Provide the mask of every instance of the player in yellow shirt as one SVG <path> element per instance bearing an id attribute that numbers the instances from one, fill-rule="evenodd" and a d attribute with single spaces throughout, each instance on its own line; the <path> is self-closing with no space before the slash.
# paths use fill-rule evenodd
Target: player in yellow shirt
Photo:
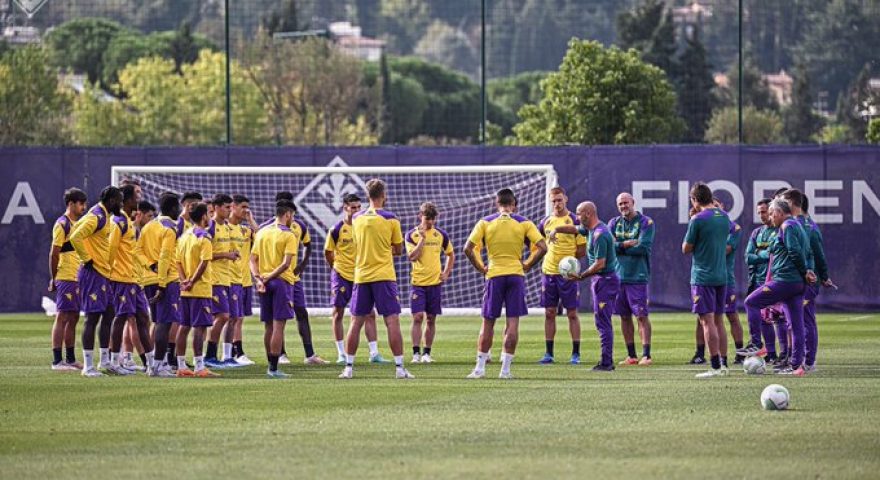
<path id="1" fill-rule="evenodd" d="M 50 273 L 49 292 L 56 292 L 56 316 L 51 333 L 53 356 L 52 369 L 60 371 L 75 371 L 81 369 L 82 365 L 78 364 L 75 357 L 75 329 L 79 318 L 80 302 L 77 280 L 77 273 L 81 263 L 69 241 L 69 237 L 74 225 L 83 214 L 86 208 L 87 196 L 81 189 L 71 188 L 64 192 L 65 213 L 55 221 L 52 232 L 52 239 L 49 257 Z M 66 359 L 62 359 L 62 344 L 65 348 Z"/>
<path id="2" fill-rule="evenodd" d="M 130 320 L 123 333 L 122 356 L 121 362 L 124 367 L 131 370 L 149 371 L 149 367 L 154 363 L 152 348 L 146 349 L 144 345 L 152 345 L 151 339 L 142 340 L 138 330 L 138 321 L 148 326 L 150 322 L 150 307 L 144 289 L 144 267 L 141 261 L 142 256 L 139 251 L 142 245 L 138 242 L 142 229 L 155 217 L 156 209 L 152 203 L 143 200 L 138 203 L 137 209 L 132 220 L 135 236 L 134 263 L 133 267 L 138 285 L 136 320 Z M 133 350 L 137 350 L 144 367 L 138 367 L 133 360 Z"/>
<path id="3" fill-rule="evenodd" d="M 413 317 L 411 332 L 413 354 L 412 363 L 432 363 L 431 350 L 436 331 L 436 316 L 442 314 L 441 303 L 441 285 L 449 279 L 454 263 L 454 250 L 448 234 L 436 226 L 438 211 L 434 204 L 427 202 L 420 206 L 419 214 L 420 224 L 406 234 L 406 247 L 409 259 L 412 263 L 411 276 L 412 285 L 411 310 Z M 425 322 L 424 340 L 425 344 L 424 351 L 421 352 L 422 326 Z M 441 262 L 441 254 L 446 256 L 445 268 Z"/>
<path id="4" fill-rule="evenodd" d="M 375 306 L 378 313 L 384 317 L 396 369 L 396 378 L 401 379 L 415 378 L 403 366 L 403 345 L 399 322 L 400 307 L 393 256 L 403 254 L 403 238 L 400 223 L 396 216 L 383 208 L 386 202 L 386 184 L 380 179 L 371 179 L 366 185 L 370 205 L 368 209 L 354 215 L 352 220 L 354 244 L 356 250 L 354 288 L 351 301 L 351 312 L 353 316 L 346 342 L 346 365 L 339 378 L 350 379 L 353 375 L 353 366 L 361 329 Z"/>
<path id="5" fill-rule="evenodd" d="M 572 256 L 579 259 L 586 255 L 586 238 L 582 236 L 565 235 L 558 237 L 557 242 L 547 242 L 548 251 L 542 262 L 542 274 L 541 307 L 545 308 L 545 355 L 538 363 L 549 364 L 554 362 L 554 340 L 556 332 L 556 317 L 561 311 L 560 307 L 566 309 L 572 341 L 572 351 L 570 363 L 576 365 L 580 363 L 580 346 L 581 328 L 577 310 L 579 306 L 579 283 L 559 275 L 558 266 L 563 257 Z M 563 188 L 557 186 L 551 189 L 549 195 L 554 210 L 539 223 L 538 229 L 544 238 L 558 226 L 569 225 L 579 226 L 579 222 L 575 215 L 567 209 L 567 197 Z"/>
<path id="6" fill-rule="evenodd" d="M 177 377 L 205 377 L 218 376 L 206 367 L 203 353 L 203 349 L 207 328 L 213 324 L 212 312 L 212 288 L 213 284 L 212 261 L 214 257 L 211 238 L 206 229 L 209 221 L 207 204 L 199 203 L 192 208 L 189 215 L 194 227 L 182 235 L 178 243 L 177 254 L 177 267 L 180 281 L 182 318 L 176 341 L 176 352 L 178 359 Z M 194 372 L 186 368 L 186 342 L 191 329 L 193 333 L 193 350 Z"/>
<path id="7" fill-rule="evenodd" d="M 229 224 L 228 220 L 231 214 L 233 200 L 231 196 L 221 193 L 214 196 L 211 203 L 214 207 L 213 217 L 206 230 L 212 244 L 213 255 L 212 268 L 213 275 L 212 298 L 212 314 L 214 318 L 214 322 L 209 334 L 205 362 L 208 367 L 219 369 L 238 366 L 237 362 L 233 362 L 230 355 L 228 363 L 221 362 L 217 357 L 217 353 L 220 336 L 230 317 L 230 287 L 233 277 L 239 277 L 236 264 L 241 255 L 232 239 L 232 228 Z"/>
<path id="8" fill-rule="evenodd" d="M 185 192 L 180 200 L 182 207 L 182 211 L 178 220 L 181 232 L 185 232 L 194 226 L 191 220 L 191 212 L 195 205 L 199 204 L 203 201 L 203 197 L 199 192 Z M 209 220 L 212 215 L 209 210 Z"/>
<path id="9" fill-rule="evenodd" d="M 343 198 L 343 219 L 330 228 L 325 241 L 324 252 L 325 260 L 331 269 L 330 284 L 331 293 L 330 304 L 332 311 L 332 328 L 338 355 L 336 363 L 342 365 L 346 363 L 343 321 L 345 310 L 351 299 L 354 283 L 355 257 L 356 253 L 353 239 L 352 216 L 361 210 L 361 199 L 355 194 L 345 194 Z M 369 362 L 383 364 L 390 363 L 380 355 L 378 348 L 375 314 L 372 310 L 364 324 L 364 330 L 370 353 Z"/>
<path id="10" fill-rule="evenodd" d="M 484 378 L 486 364 L 493 341 L 495 320 L 501 316 L 502 305 L 505 309 L 506 323 L 501 361 L 502 365 L 499 378 L 506 379 L 512 378 L 510 370 L 518 340 L 518 318 L 527 314 L 524 275 L 547 253 L 547 247 L 540 233 L 533 222 L 515 213 L 517 200 L 513 191 L 506 188 L 496 192 L 497 213 L 481 219 L 472 230 L 464 249 L 465 254 L 476 270 L 487 276 L 482 311 L 483 320 L 478 342 L 477 366 L 467 378 Z M 475 253 L 476 245 L 484 245 L 487 251 L 488 266 L 484 266 Z M 523 251 L 528 242 L 535 246 L 535 252 L 523 262 Z"/>
<path id="11" fill-rule="evenodd" d="M 293 202 L 286 200 L 276 202 L 275 218 L 276 222 L 269 225 L 262 225 L 255 237 L 250 259 L 250 269 L 255 281 L 256 290 L 260 295 L 260 318 L 264 325 L 264 343 L 269 363 L 267 374 L 270 378 L 285 378 L 289 376 L 278 370 L 278 365 L 284 338 L 284 331 L 287 321 L 294 317 L 292 293 L 293 273 L 291 267 L 296 250 L 296 240 L 289 227 L 295 208 Z"/>
<path id="12" fill-rule="evenodd" d="M 249 264 L 254 229 L 257 227 L 249 207 L 250 200 L 244 195 L 233 195 L 233 205 L 231 215 L 229 219 L 230 231 L 230 237 L 234 246 L 239 253 L 239 257 L 234 263 L 233 273 L 231 274 L 230 297 L 230 320 L 225 329 L 223 349 L 224 363 L 229 363 L 233 361 L 238 365 L 251 365 L 255 364 L 244 353 L 242 339 L 242 332 L 243 318 L 252 314 L 252 278 L 250 273 Z"/>
<path id="13" fill-rule="evenodd" d="M 69 239 L 82 263 L 78 276 L 78 280 L 82 310 L 86 313 L 86 320 L 82 335 L 84 362 L 82 375 L 88 377 L 97 377 L 102 375 L 94 366 L 93 355 L 95 332 L 100 321 L 99 337 L 100 355 L 99 368 L 109 368 L 109 353 L 110 329 L 113 319 L 113 307 L 110 301 L 109 231 L 114 227 L 110 216 L 119 214 L 123 194 L 116 186 L 108 186 L 102 190 L 99 203 L 77 222 Z"/>

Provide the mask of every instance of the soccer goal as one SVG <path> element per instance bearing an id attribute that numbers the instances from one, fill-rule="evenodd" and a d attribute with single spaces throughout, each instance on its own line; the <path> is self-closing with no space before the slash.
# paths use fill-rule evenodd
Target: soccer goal
<path id="1" fill-rule="evenodd" d="M 322 253 L 328 229 L 342 218 L 342 196 L 349 193 L 360 194 L 366 205 L 365 182 L 374 177 L 380 178 L 388 184 L 387 208 L 399 217 L 404 233 L 418 224 L 417 213 L 422 202 L 432 201 L 439 210 L 438 226 L 449 232 L 458 260 L 451 279 L 444 285 L 443 306 L 445 314 L 478 315 L 482 304 L 483 280 L 460 252 L 472 228 L 480 218 L 494 213 L 494 192 L 505 187 L 513 189 L 518 199 L 518 213 L 538 223 L 550 210 L 548 191 L 558 184 L 553 165 L 412 166 L 385 166 L 351 167 L 337 157 L 327 167 L 163 166 L 112 166 L 112 177 L 115 185 L 125 178 L 140 181 L 145 199 L 155 202 L 163 191 L 198 191 L 207 199 L 216 193 L 243 194 L 251 200 L 251 208 L 258 223 L 274 215 L 274 195 L 281 190 L 293 192 L 298 210 L 297 215 L 308 227 L 314 249 L 302 276 L 308 307 L 315 314 L 329 314 L 329 270 Z M 395 259 L 402 307 L 408 311 L 410 294 L 410 264 L 404 255 Z M 530 306 L 537 306 L 540 292 L 540 275 L 534 271 L 527 276 L 527 301 Z"/>

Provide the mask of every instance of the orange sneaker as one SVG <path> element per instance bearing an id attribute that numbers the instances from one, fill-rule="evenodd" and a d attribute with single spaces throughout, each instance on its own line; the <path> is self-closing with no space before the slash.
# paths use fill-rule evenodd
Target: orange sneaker
<path id="1" fill-rule="evenodd" d="M 198 371 L 194 373 L 194 376 L 200 378 L 204 378 L 217 377 L 222 376 L 218 373 L 212 372 L 212 371 L 206 368 L 205 369 Z"/>
<path id="2" fill-rule="evenodd" d="M 635 365 L 639 364 L 639 360 L 635 358 L 631 357 L 626 357 L 625 359 L 619 362 L 619 365 L 624 366 L 631 365 Z"/>
<path id="3" fill-rule="evenodd" d="M 638 365 L 643 366 L 649 366 L 653 363 L 651 358 L 649 357 L 643 357 L 639 360 Z"/>
<path id="4" fill-rule="evenodd" d="M 177 371 L 176 376 L 181 378 L 186 377 L 192 377 L 195 375 L 193 371 L 186 368 L 179 368 Z"/>

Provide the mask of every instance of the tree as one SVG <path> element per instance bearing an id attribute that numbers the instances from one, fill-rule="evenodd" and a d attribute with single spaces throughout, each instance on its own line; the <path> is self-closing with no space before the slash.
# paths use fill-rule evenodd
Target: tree
<path id="1" fill-rule="evenodd" d="M 542 94 L 539 82 L 548 76 L 547 72 L 525 72 L 512 77 L 488 80 L 487 87 L 487 95 L 493 104 L 497 105 L 499 111 L 496 117 L 494 126 L 499 129 L 502 136 L 511 135 L 513 126 L 521 120 L 517 114 L 524 105 L 540 103 Z"/>
<path id="2" fill-rule="evenodd" d="M 156 37 L 142 35 L 138 33 L 123 33 L 113 38 L 102 56 L 102 70 L 101 83 L 111 89 L 118 83 L 118 74 L 129 64 L 143 57 L 156 56 L 162 56 L 166 46 L 156 41 Z M 123 94 L 117 90 L 117 94 Z"/>
<path id="3" fill-rule="evenodd" d="M 873 75 L 872 63 L 867 63 L 845 92 L 839 96 L 836 115 L 838 123 L 846 126 L 850 136 L 847 141 L 854 142 L 860 142 L 865 138 L 867 126 L 867 120 L 873 112 L 880 111 L 880 93 L 870 87 L 870 80 Z"/>
<path id="4" fill-rule="evenodd" d="M 661 70 L 642 61 L 634 50 L 622 51 L 615 47 L 606 49 L 598 42 L 573 39 L 558 72 L 552 73 L 541 83 L 543 98 L 538 105 L 526 105 L 518 113 L 523 122 L 513 127 L 518 143 L 526 145 L 546 145 L 570 143 L 585 144 L 628 144 L 668 142 L 676 138 L 685 126 L 675 112 L 676 98 L 675 93 Z"/>
<path id="5" fill-rule="evenodd" d="M 748 144 L 755 144 L 760 145 L 784 143 L 783 127 L 782 120 L 777 112 L 765 110 L 760 110 L 750 105 L 743 108 L 743 143 Z M 710 143 L 738 144 L 738 120 L 737 107 L 732 106 L 716 110 L 709 123 L 709 127 L 706 131 L 706 141 Z"/>
<path id="6" fill-rule="evenodd" d="M 414 50 L 414 54 L 430 62 L 439 64 L 452 69 L 457 70 L 467 75 L 472 79 L 476 79 L 479 73 L 480 59 L 478 50 L 473 46 L 465 33 L 441 21 L 434 21 L 428 28 L 425 34 L 419 41 Z"/>
<path id="7" fill-rule="evenodd" d="M 686 46 L 680 58 L 679 101 L 679 111 L 687 126 L 683 139 L 687 142 L 702 142 L 716 102 L 713 92 L 715 85 L 711 65 L 708 61 L 706 51 L 700 38 L 700 29 L 695 27 L 690 37 L 686 41 Z"/>
<path id="8" fill-rule="evenodd" d="M 103 58 L 104 54 L 115 37 L 121 34 L 135 34 L 135 32 L 122 26 L 118 23 L 98 18 L 82 18 L 69 21 L 49 32 L 46 37 L 46 42 L 50 50 L 53 64 L 61 68 L 66 68 L 78 73 L 85 73 L 89 81 L 94 83 L 103 80 Z"/>
<path id="9" fill-rule="evenodd" d="M 49 65 L 48 57 L 41 48 L 31 46 L 12 50 L 0 56 L 0 145 L 39 145 L 67 143 L 69 139 L 65 126 L 65 120 L 69 109 L 70 99 L 68 94 L 62 90 L 58 82 L 57 70 Z"/>
<path id="10" fill-rule="evenodd" d="M 432 19 L 430 7 L 424 0 L 381 0 L 379 12 L 384 33 L 383 37 L 388 43 L 389 51 L 397 54 L 406 55 L 412 53 L 413 48 L 426 30 Z"/>
<path id="11" fill-rule="evenodd" d="M 822 120 L 813 110 L 813 101 L 808 70 L 802 63 L 797 63 L 794 73 L 794 82 L 792 90 L 792 101 L 783 111 L 784 130 L 786 138 L 792 143 L 807 143 L 812 141 L 813 137 L 822 127 Z"/>
<path id="12" fill-rule="evenodd" d="M 869 123 L 866 136 L 866 141 L 871 144 L 880 144 L 880 119 L 874 117 Z"/>
<path id="13" fill-rule="evenodd" d="M 761 72 L 751 58 L 755 55 L 744 54 L 743 71 L 743 86 L 742 93 L 744 106 L 753 106 L 760 110 L 768 110 L 779 111 L 779 106 L 773 94 L 770 90 Z M 729 83 L 729 88 L 720 88 L 718 93 L 721 103 L 727 106 L 738 105 L 737 98 L 739 87 L 739 68 L 738 63 L 733 63 L 726 73 Z"/>
<path id="14" fill-rule="evenodd" d="M 286 0 L 281 10 L 275 9 L 267 16 L 262 19 L 262 26 L 267 35 L 271 37 L 275 32 L 292 32 L 301 30 L 303 27 L 300 22 L 300 18 L 298 4 L 298 0 Z"/>
<path id="15" fill-rule="evenodd" d="M 623 49 L 634 48 L 641 53 L 643 60 L 660 68 L 669 76 L 671 82 L 675 85 L 677 76 L 676 53 L 678 47 L 675 36 L 675 27 L 672 15 L 672 10 L 666 7 L 666 2 L 662 0 L 646 0 L 633 10 L 620 13 L 617 18 L 618 45 Z"/>

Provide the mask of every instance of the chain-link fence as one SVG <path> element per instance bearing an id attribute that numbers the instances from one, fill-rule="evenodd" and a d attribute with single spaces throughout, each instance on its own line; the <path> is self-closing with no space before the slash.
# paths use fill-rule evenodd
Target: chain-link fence
<path id="1" fill-rule="evenodd" d="M 0 144 L 129 145 L 374 145 L 693 143 L 858 143 L 880 140 L 880 122 L 869 123 L 880 111 L 880 75 L 876 45 L 880 44 L 880 2 L 864 0 L 307 0 L 0 0 Z M 597 43 L 569 43 L 574 38 Z"/>

